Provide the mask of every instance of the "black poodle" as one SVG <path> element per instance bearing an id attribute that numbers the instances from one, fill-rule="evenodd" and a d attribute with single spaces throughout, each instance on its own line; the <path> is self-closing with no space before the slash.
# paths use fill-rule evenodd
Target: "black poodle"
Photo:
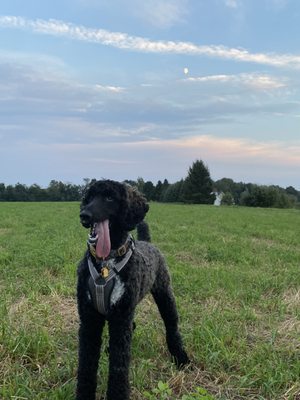
<path id="1" fill-rule="evenodd" d="M 165 324 L 167 345 L 174 361 L 179 368 L 190 362 L 184 349 L 178 327 L 178 316 L 166 264 L 159 250 L 149 243 L 150 238 L 147 224 L 143 220 L 149 208 L 144 197 L 129 185 L 109 180 L 102 180 L 94 182 L 87 190 L 81 205 L 80 219 L 83 226 L 90 229 L 88 240 L 88 249 L 78 268 L 78 281 L 77 292 L 80 321 L 79 336 L 79 358 L 77 392 L 77 400 L 94 400 L 97 383 L 96 377 L 100 353 L 102 331 L 106 321 L 108 321 L 109 333 L 109 372 L 107 394 L 106 400 L 128 400 L 130 395 L 129 376 L 129 369 L 134 312 L 137 304 L 148 292 L 152 294 Z M 139 240 L 134 240 L 128 232 L 137 227 Z"/>

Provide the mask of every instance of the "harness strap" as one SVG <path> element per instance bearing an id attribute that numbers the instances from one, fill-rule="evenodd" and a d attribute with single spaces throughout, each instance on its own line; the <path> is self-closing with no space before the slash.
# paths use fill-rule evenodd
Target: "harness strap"
<path id="1" fill-rule="evenodd" d="M 107 315 L 110 307 L 110 298 L 115 284 L 116 276 L 118 275 L 128 262 L 133 253 L 135 247 L 132 241 L 131 247 L 127 251 L 124 257 L 117 263 L 114 258 L 107 261 L 102 261 L 100 271 L 104 268 L 108 271 L 108 275 L 104 277 L 95 267 L 93 263 L 90 255 L 88 255 L 87 260 L 90 274 L 90 278 L 88 283 L 91 296 L 95 307 L 98 312 L 103 315 Z"/>

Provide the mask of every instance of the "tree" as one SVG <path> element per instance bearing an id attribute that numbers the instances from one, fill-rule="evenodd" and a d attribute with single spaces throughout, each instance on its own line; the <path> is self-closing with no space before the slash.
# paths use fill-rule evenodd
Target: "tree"
<path id="1" fill-rule="evenodd" d="M 165 201 L 164 198 L 165 194 L 168 189 L 170 185 L 167 179 L 164 179 L 164 181 L 159 180 L 156 185 L 155 188 L 154 200 L 159 201 Z"/>
<path id="2" fill-rule="evenodd" d="M 204 165 L 203 160 L 196 160 L 193 164 L 189 169 L 187 178 L 185 179 L 183 189 L 183 201 L 187 203 L 209 204 L 213 204 L 216 196 L 212 193 L 213 189 L 213 184 L 208 167 Z"/>
<path id="3" fill-rule="evenodd" d="M 159 201 L 163 200 L 162 199 L 163 188 L 163 184 L 162 184 L 161 180 L 159 180 L 156 185 L 155 188 L 155 193 L 154 200 Z"/>
<path id="4" fill-rule="evenodd" d="M 5 185 L 4 183 L 0 183 L 0 201 L 4 201 L 5 199 L 5 194 L 6 190 Z"/>
<path id="5" fill-rule="evenodd" d="M 233 205 L 234 203 L 234 199 L 231 193 L 229 192 L 225 192 L 222 197 L 221 201 L 221 205 Z"/>
<path id="6" fill-rule="evenodd" d="M 232 195 L 234 203 L 236 204 L 240 204 L 240 202 L 241 194 L 245 191 L 246 187 L 246 185 L 245 184 L 241 182 L 237 183 L 232 180 L 233 179 L 227 178 L 223 178 L 219 180 L 214 182 L 214 187 L 218 192 L 229 193 Z"/>
<path id="7" fill-rule="evenodd" d="M 240 204 L 245 206 L 254 207 L 262 207 L 269 208 L 267 207 L 282 208 L 288 208 L 293 206 L 293 202 L 289 195 L 285 191 L 285 190 L 277 186 L 262 186 L 251 184 L 247 184 L 247 188 L 241 195 Z"/>
<path id="8" fill-rule="evenodd" d="M 138 177 L 137 180 L 137 188 L 139 192 L 143 193 L 143 190 L 145 182 L 144 181 L 142 177 Z"/>
<path id="9" fill-rule="evenodd" d="M 298 191 L 292 186 L 290 186 L 286 188 L 285 191 L 291 200 L 291 202 L 295 204 L 300 201 L 300 191 Z"/>
<path id="10" fill-rule="evenodd" d="M 222 192 L 224 193 L 228 192 L 233 193 L 234 191 L 235 182 L 230 178 L 224 178 L 226 177 L 214 182 L 214 187 L 218 192 Z"/>
<path id="11" fill-rule="evenodd" d="M 288 188 L 287 186 L 285 190 L 287 194 L 296 196 L 296 198 L 299 194 L 299 193 L 293 186 L 289 186 Z"/>
<path id="12" fill-rule="evenodd" d="M 28 188 L 28 192 L 30 201 L 43 201 L 47 200 L 47 195 L 46 190 L 41 188 L 39 185 L 35 184 L 33 184 Z"/>
<path id="13" fill-rule="evenodd" d="M 5 197 L 5 201 L 17 201 L 15 190 L 14 186 L 10 185 L 8 185 L 7 187 L 6 185 Z"/>
<path id="14" fill-rule="evenodd" d="M 47 189 L 47 191 L 49 198 L 50 201 L 63 201 L 64 199 L 62 195 L 63 193 L 63 186 L 62 182 L 54 180 L 51 180 L 51 181 Z"/>
<path id="15" fill-rule="evenodd" d="M 184 181 L 182 180 L 172 184 L 168 185 L 168 186 L 164 193 L 163 194 L 162 201 L 165 202 L 178 202 L 182 201 L 182 192 Z"/>
<path id="16" fill-rule="evenodd" d="M 150 181 L 148 181 L 144 183 L 143 188 L 143 193 L 148 201 L 153 200 L 154 200 L 155 196 L 155 188 L 152 182 Z"/>

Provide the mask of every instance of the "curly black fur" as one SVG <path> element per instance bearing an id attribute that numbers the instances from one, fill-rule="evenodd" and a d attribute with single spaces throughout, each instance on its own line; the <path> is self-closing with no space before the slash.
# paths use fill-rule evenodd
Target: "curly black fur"
<path id="1" fill-rule="evenodd" d="M 112 249 L 116 249 L 124 243 L 130 230 L 138 226 L 138 239 L 134 252 L 125 268 L 121 271 L 119 276 L 124 285 L 125 291 L 116 304 L 112 305 L 108 314 L 104 316 L 95 310 L 88 292 L 89 269 L 87 263 L 88 251 L 78 266 L 78 284 L 77 289 L 78 309 L 80 318 L 79 339 L 79 357 L 77 391 L 77 400 L 94 400 L 97 383 L 96 378 L 100 352 L 102 331 L 106 321 L 108 321 L 109 333 L 109 372 L 107 394 L 107 400 L 128 400 L 130 393 L 129 379 L 128 377 L 134 313 L 136 305 L 147 293 L 151 292 L 158 307 L 166 328 L 166 337 L 168 348 L 176 365 L 180 367 L 188 363 L 189 359 L 184 349 L 178 327 L 178 317 L 175 301 L 170 282 L 170 278 L 165 261 L 159 250 L 149 243 L 150 237 L 148 227 L 143 220 L 149 208 L 144 197 L 140 193 L 129 186 L 118 182 L 107 180 L 102 180 L 95 183 L 88 189 L 82 201 L 80 214 L 82 224 L 86 227 L 92 226 L 93 222 L 109 219 Z"/>

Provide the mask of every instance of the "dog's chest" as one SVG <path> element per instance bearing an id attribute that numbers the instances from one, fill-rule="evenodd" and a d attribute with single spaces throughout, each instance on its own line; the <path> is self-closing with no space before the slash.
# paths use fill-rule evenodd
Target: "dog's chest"
<path id="1" fill-rule="evenodd" d="M 115 277 L 115 281 L 113 290 L 110 297 L 110 306 L 114 305 L 121 299 L 124 294 L 125 290 L 125 286 L 118 275 Z"/>
<path id="2" fill-rule="evenodd" d="M 108 279 L 101 278 L 99 273 L 96 279 L 92 277 L 92 273 L 89 277 L 87 281 L 87 289 L 86 293 L 88 301 L 91 303 L 100 314 L 105 315 L 109 312 L 111 308 L 117 304 L 125 293 L 125 285 L 121 278 L 119 274 L 114 273 L 106 278 Z"/>

